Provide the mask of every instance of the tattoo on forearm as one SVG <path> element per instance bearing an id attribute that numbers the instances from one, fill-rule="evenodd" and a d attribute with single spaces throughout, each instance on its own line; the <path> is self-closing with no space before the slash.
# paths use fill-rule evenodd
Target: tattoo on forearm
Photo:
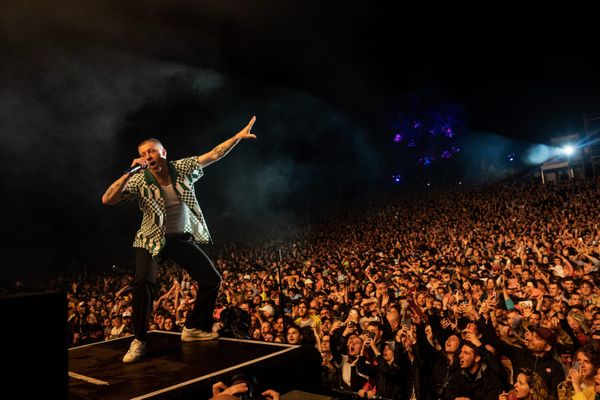
<path id="1" fill-rule="evenodd" d="M 110 187 L 109 187 L 105 194 L 105 197 L 110 198 L 112 194 L 114 191 L 114 187 L 112 186 Z"/>
<path id="2" fill-rule="evenodd" d="M 223 144 L 222 144 L 218 146 L 213 150 L 216 153 L 219 158 L 222 157 L 228 152 L 229 148 L 229 147 Z"/>
<path id="3" fill-rule="evenodd" d="M 106 197 L 109 198 L 111 197 L 113 193 L 116 189 L 118 185 L 116 182 L 115 184 L 111 185 L 108 189 L 105 194 Z"/>
<path id="4" fill-rule="evenodd" d="M 234 137 L 222 143 L 213 149 L 213 151 L 218 156 L 216 157 L 221 158 L 227 154 L 240 140 L 240 139 Z"/>

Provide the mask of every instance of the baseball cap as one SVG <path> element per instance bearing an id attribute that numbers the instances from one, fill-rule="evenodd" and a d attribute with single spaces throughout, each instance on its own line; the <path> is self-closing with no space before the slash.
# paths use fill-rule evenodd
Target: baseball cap
<path id="1" fill-rule="evenodd" d="M 123 311 L 122 317 L 130 317 L 132 316 L 130 311 L 125 311 L 124 313 Z"/>
<path id="2" fill-rule="evenodd" d="M 259 310 L 269 314 L 271 316 L 275 315 L 274 314 L 274 310 L 272 306 L 268 304 L 267 304 L 260 308 L 259 309 Z"/>
<path id="3" fill-rule="evenodd" d="M 544 327 L 536 325 L 530 325 L 527 329 L 536 334 L 550 345 L 554 347 L 557 343 L 557 339 L 556 335 L 551 329 Z"/>

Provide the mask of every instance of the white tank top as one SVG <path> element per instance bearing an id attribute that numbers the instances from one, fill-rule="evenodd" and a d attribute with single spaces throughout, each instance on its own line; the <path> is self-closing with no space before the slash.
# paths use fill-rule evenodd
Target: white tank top
<path id="1" fill-rule="evenodd" d="M 183 233 L 185 230 L 185 225 L 188 218 L 188 208 L 179 198 L 175 192 L 172 185 L 164 186 L 161 185 L 163 191 L 166 208 L 166 234 L 170 234 Z"/>

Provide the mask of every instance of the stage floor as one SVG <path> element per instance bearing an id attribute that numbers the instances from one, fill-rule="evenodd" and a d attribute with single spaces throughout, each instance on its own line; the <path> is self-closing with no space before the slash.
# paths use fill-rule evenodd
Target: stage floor
<path id="1" fill-rule="evenodd" d="M 274 362 L 279 364 L 298 347 L 284 344 L 260 342 L 225 338 L 211 341 L 181 342 L 179 333 L 153 331 L 149 333 L 146 356 L 139 362 L 131 364 L 124 364 L 120 361 L 128 349 L 133 337 L 122 338 L 69 349 L 69 398 L 74 400 L 87 399 L 168 399 L 192 397 L 198 400 L 205 400 L 192 395 L 208 389 L 221 375 L 226 376 L 235 371 L 257 367 L 262 363 Z"/>

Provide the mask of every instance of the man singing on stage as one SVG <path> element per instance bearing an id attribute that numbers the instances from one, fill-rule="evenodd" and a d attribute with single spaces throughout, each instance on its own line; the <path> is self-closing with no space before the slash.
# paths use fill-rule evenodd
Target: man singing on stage
<path id="1" fill-rule="evenodd" d="M 187 316 L 181 337 L 182 342 L 217 339 L 219 334 L 212 331 L 213 313 L 221 281 L 221 276 L 205 253 L 199 248 L 198 243 L 210 243 L 210 236 L 194 192 L 194 184 L 203 174 L 203 168 L 222 158 L 241 140 L 257 137 L 250 132 L 256 119 L 253 115 L 248 125 L 235 135 L 205 154 L 167 162 L 167 151 L 158 139 L 148 138 L 138 145 L 139 158 L 134 159 L 130 169 L 110 186 L 101 199 L 104 205 L 114 205 L 123 200 L 137 200 L 143 215 L 141 227 L 134 238 L 136 278 L 133 294 L 133 328 L 135 337 L 123 359 L 124 363 L 137 362 L 146 352 L 147 322 L 152 309 L 159 260 L 171 259 L 181 265 L 198 284 L 197 298 L 193 309 Z"/>

